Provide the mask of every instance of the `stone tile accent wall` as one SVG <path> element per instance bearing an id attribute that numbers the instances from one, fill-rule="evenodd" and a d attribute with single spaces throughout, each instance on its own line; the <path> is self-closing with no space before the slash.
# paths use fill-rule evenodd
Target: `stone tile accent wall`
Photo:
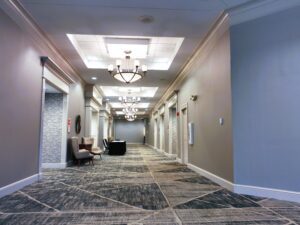
<path id="1" fill-rule="evenodd" d="M 44 113 L 43 136 L 43 140 L 42 163 L 61 163 L 61 157 L 62 135 L 62 131 L 63 109 L 63 94 L 57 93 L 46 93 L 45 98 Z"/>

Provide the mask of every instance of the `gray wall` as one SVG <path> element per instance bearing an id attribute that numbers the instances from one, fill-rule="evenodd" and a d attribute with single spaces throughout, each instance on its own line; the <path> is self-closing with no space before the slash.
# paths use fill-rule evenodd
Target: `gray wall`
<path id="1" fill-rule="evenodd" d="M 0 10 L 0 71 L 1 75 L 0 90 L 0 103 L 1 107 L 0 114 L 1 125 L 0 128 L 1 158 L 0 169 L 1 173 L 0 180 L 0 187 L 1 187 L 38 173 L 38 157 L 41 97 L 42 87 L 42 79 L 41 77 L 42 69 L 40 65 L 39 54 L 23 32 Z"/>
<path id="2" fill-rule="evenodd" d="M 299 27 L 300 15 L 300 7 L 289 10 L 235 26 L 231 28 L 232 64 L 233 117 L 235 172 L 235 183 L 249 185 L 282 189 L 300 191 L 299 175 L 300 171 L 300 122 L 299 118 L 300 112 L 300 105 L 298 97 L 300 96 L 300 31 Z"/>
<path id="3" fill-rule="evenodd" d="M 1 76 L 0 89 L 0 101 L 1 105 L 0 116 L 1 128 L 0 126 L 1 158 L 0 169 L 1 173 L 0 180 L 0 187 L 2 187 L 38 173 L 38 161 L 39 157 L 38 152 L 39 147 L 40 119 L 42 88 L 42 68 L 40 64 L 40 55 L 48 55 L 47 51 L 40 52 L 33 43 L 31 37 L 20 28 L 0 9 L 0 72 Z M 75 132 L 74 129 L 74 123 L 75 115 L 80 114 L 84 117 L 84 107 L 83 84 L 73 84 L 70 91 L 68 116 L 72 119 L 72 132 L 67 136 L 73 136 Z"/>
<path id="4" fill-rule="evenodd" d="M 43 148 L 42 155 L 42 163 L 60 163 L 61 161 L 62 133 L 63 129 L 62 125 L 63 117 L 63 94 L 57 93 L 46 93 L 45 96 L 44 108 L 43 121 L 43 139 L 42 144 Z"/>
<path id="5" fill-rule="evenodd" d="M 176 89 L 179 89 L 178 98 L 178 111 L 186 102 L 188 106 L 188 122 L 194 122 L 195 126 L 195 142 L 193 146 L 189 146 L 189 163 L 208 171 L 229 181 L 233 181 L 233 163 L 232 140 L 231 113 L 231 88 L 230 77 L 231 73 L 230 62 L 230 42 L 228 21 L 225 21 L 212 38 L 193 63 L 187 77 Z M 165 106 L 165 143 L 168 143 L 169 110 Z M 198 100 L 194 102 L 190 100 L 190 95 L 198 95 Z M 153 131 L 149 136 L 149 144 L 153 145 Z M 226 121 L 222 127 L 219 123 L 220 116 Z M 152 129 L 154 120 L 151 118 L 150 132 Z M 178 156 L 181 157 L 179 152 Z"/>
<path id="6" fill-rule="evenodd" d="M 217 37 L 205 53 L 206 57 L 202 58 L 195 62 L 189 76 L 184 82 L 180 88 L 178 96 L 178 103 L 179 111 L 184 103 L 188 103 L 188 122 L 195 122 L 195 141 L 194 145 L 189 147 L 189 163 L 208 171 L 229 181 L 233 181 L 233 164 L 232 141 L 231 112 L 231 98 L 230 75 L 230 40 L 227 22 L 218 32 Z M 191 95 L 199 95 L 198 100 L 194 102 L 189 100 Z M 225 122 L 222 127 L 219 123 L 219 117 L 223 117 Z"/>
<path id="7" fill-rule="evenodd" d="M 70 85 L 69 101 L 68 108 L 68 118 L 70 118 L 72 122 L 71 123 L 71 132 L 67 134 L 69 138 L 75 136 L 81 137 L 84 136 L 85 126 L 84 122 L 85 114 L 85 105 L 84 88 L 84 84 L 78 82 L 74 84 Z M 75 120 L 77 115 L 81 115 L 81 132 L 78 134 L 76 134 L 75 129 Z"/>
<path id="8" fill-rule="evenodd" d="M 144 133 L 143 134 L 145 125 L 143 120 L 137 120 L 130 122 L 126 120 L 121 120 L 117 119 L 114 121 L 115 139 L 119 139 L 124 140 L 128 143 L 143 143 Z"/>
<path id="9" fill-rule="evenodd" d="M 145 123 L 146 137 L 146 143 L 149 145 L 154 146 L 154 118 L 152 117 L 148 118 L 147 118 Z"/>

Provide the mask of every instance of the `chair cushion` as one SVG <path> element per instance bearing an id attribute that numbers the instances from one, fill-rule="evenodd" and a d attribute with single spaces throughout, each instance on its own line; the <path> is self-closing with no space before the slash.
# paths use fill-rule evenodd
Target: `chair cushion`
<path id="1" fill-rule="evenodd" d="M 100 154 L 104 153 L 104 151 L 98 148 L 93 148 L 91 152 L 93 154 Z"/>
<path id="2" fill-rule="evenodd" d="M 94 141 L 94 139 L 89 137 L 83 137 L 82 140 L 83 140 L 83 144 L 89 144 L 93 145 Z"/>
<path id="3" fill-rule="evenodd" d="M 80 149 L 77 154 L 76 158 L 79 159 L 89 158 L 93 157 L 92 153 L 91 155 L 89 151 L 84 149 Z"/>

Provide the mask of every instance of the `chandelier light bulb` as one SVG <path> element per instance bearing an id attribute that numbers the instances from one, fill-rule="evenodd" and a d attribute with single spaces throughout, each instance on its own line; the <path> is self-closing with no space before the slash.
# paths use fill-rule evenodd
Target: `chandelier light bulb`
<path id="1" fill-rule="evenodd" d="M 111 72 L 115 69 L 114 68 L 112 64 L 111 64 L 109 65 L 108 66 L 108 71 Z"/>
<path id="2" fill-rule="evenodd" d="M 122 61 L 118 59 L 117 61 L 116 59 L 116 66 L 121 66 L 122 65 Z"/>
<path id="3" fill-rule="evenodd" d="M 142 71 L 145 72 L 147 71 L 147 66 L 146 65 L 142 65 Z"/>
<path id="4" fill-rule="evenodd" d="M 139 64 L 139 60 L 135 60 L 134 62 L 134 66 L 137 67 L 139 67 L 140 63 Z"/>

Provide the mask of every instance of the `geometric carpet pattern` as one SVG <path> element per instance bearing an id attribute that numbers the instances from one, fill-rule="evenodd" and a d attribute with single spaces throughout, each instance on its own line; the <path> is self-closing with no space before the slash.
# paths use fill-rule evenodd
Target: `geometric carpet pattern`
<path id="1" fill-rule="evenodd" d="M 223 188 L 206 178 L 197 174 L 175 160 L 142 145 L 129 145 L 125 156 L 112 156 L 104 155 L 102 160 L 96 158 L 94 166 L 89 165 L 75 166 L 64 169 L 48 169 L 43 171 L 43 177 L 41 181 L 25 187 L 21 190 L 0 199 L 0 224 L 13 225 L 31 225 L 35 224 L 48 225 L 94 225 L 98 224 L 117 225 L 194 225 L 198 224 L 209 225 L 216 224 L 220 225 L 259 224 L 285 224 L 291 225 L 300 224 L 300 204 L 272 199 L 236 194 Z"/>

